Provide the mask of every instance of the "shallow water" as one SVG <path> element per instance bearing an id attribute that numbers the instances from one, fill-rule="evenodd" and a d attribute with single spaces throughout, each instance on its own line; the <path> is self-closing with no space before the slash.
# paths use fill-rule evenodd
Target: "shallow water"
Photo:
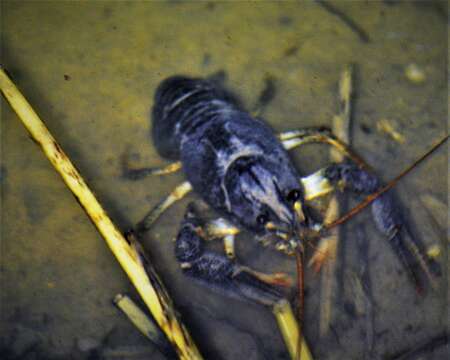
<path id="1" fill-rule="evenodd" d="M 220 2 L 2 2 L 2 63 L 122 230 L 134 224 L 184 177 L 182 173 L 132 182 L 121 179 L 121 157 L 131 153 L 136 165 L 155 166 L 164 164 L 149 140 L 149 113 L 155 88 L 163 78 L 176 74 L 206 76 L 224 70 L 227 85 L 239 96 L 250 111 L 255 109 L 267 83 L 274 83 L 274 97 L 260 109 L 262 116 L 278 131 L 313 125 L 329 125 L 338 108 L 337 85 L 342 69 L 349 63 L 357 65 L 352 138 L 355 149 L 388 181 L 447 132 L 447 17 L 445 3 L 373 2 L 329 2 L 349 16 L 369 36 L 367 42 L 339 18 L 315 2 L 224 3 Z M 119 291 L 137 295 L 99 234 L 5 101 L 2 100 L 1 141 L 2 230 L 1 237 L 1 357 L 15 359 L 92 358 L 123 359 L 162 358 L 154 346 L 139 334 L 110 301 Z M 320 276 L 308 270 L 304 331 L 316 359 L 338 359 L 387 358 L 444 332 L 447 320 L 447 152 L 440 150 L 397 186 L 396 192 L 415 234 L 428 246 L 438 244 L 442 252 L 438 259 L 444 271 L 437 290 L 418 297 L 388 245 L 375 231 L 368 214 L 362 214 L 347 226 L 343 237 L 345 258 L 339 268 L 344 283 L 333 311 L 332 330 L 324 337 L 319 336 Z M 196 200 L 193 194 L 169 210 L 145 239 L 145 245 L 202 354 L 208 359 L 288 359 L 288 355 L 272 314 L 267 309 L 218 296 L 183 277 L 174 259 L 172 242 L 188 201 Z M 237 254 L 241 262 L 260 270 L 296 272 L 293 260 L 256 244 L 247 235 L 238 239 Z M 368 245 L 361 251 L 368 256 L 374 316 L 373 350 L 367 350 L 367 308 L 353 279 L 362 266 L 355 236 L 363 224 Z M 294 155 L 302 174 L 312 171 L 327 163 L 327 148 L 309 145 Z M 402 145 L 376 127 L 380 119 L 388 119 L 406 140 Z M 426 77 L 422 83 L 413 83 L 404 75 L 408 64 L 416 64 Z M 444 347 L 426 355 L 427 359 L 444 359 Z"/>

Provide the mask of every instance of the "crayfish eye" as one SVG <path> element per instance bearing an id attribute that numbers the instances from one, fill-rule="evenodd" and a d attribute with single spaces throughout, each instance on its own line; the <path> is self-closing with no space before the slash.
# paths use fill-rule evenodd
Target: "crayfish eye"
<path id="1" fill-rule="evenodd" d="M 269 218 L 267 214 L 261 214 L 259 215 L 258 215 L 256 219 L 257 223 L 261 225 L 265 225 L 269 220 Z"/>
<path id="2" fill-rule="evenodd" d="M 287 200 L 291 203 L 295 203 L 296 201 L 300 199 L 301 194 L 300 190 L 296 189 L 294 189 L 289 192 L 287 196 Z"/>

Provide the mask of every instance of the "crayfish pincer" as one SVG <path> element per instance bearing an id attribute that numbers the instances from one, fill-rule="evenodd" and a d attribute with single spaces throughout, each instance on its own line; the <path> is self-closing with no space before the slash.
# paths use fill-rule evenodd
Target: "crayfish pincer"
<path id="1" fill-rule="evenodd" d="M 202 221 L 192 206 L 188 209 L 177 238 L 175 249 L 176 258 L 185 274 L 214 289 L 229 295 L 264 304 L 271 304 L 281 297 L 279 286 L 290 286 L 289 278 L 284 274 L 264 274 L 239 264 L 234 259 L 234 236 L 244 229 L 255 235 L 257 239 L 274 245 L 276 249 L 288 254 L 303 253 L 305 243 L 312 234 L 320 234 L 325 227 L 313 217 L 307 205 L 309 201 L 333 191 L 335 187 L 356 194 L 368 195 L 377 192 L 382 185 L 378 178 L 365 167 L 363 161 L 325 128 L 311 128 L 286 132 L 276 135 L 268 125 L 246 112 L 234 95 L 212 80 L 174 76 L 163 81 L 156 90 L 152 115 L 152 138 L 157 150 L 162 157 L 174 161 L 164 169 L 134 169 L 127 172 L 130 178 L 137 179 L 149 174 L 164 174 L 182 169 L 187 179 L 149 213 L 138 226 L 139 231 L 147 231 L 161 213 L 191 190 L 222 217 L 212 221 Z M 428 263 L 419 248 L 404 241 L 401 235 L 401 219 L 390 194 L 386 192 L 372 203 L 373 216 L 378 228 L 387 238 L 413 280 L 418 283 L 417 264 L 426 269 Z M 295 147 L 312 142 L 322 142 L 334 146 L 349 159 L 345 162 L 331 165 L 308 176 L 300 176 L 287 151 Z M 226 255 L 206 250 L 205 239 L 224 239 Z"/>

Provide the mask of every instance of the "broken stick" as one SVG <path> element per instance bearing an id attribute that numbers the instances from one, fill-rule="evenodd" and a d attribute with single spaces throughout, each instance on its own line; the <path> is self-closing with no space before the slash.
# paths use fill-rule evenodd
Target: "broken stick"
<path id="1" fill-rule="evenodd" d="M 0 90 L 34 139 L 41 147 L 45 154 L 56 169 L 104 238 L 106 242 L 137 290 L 158 324 L 163 331 L 181 359 L 202 359 L 186 328 L 180 321 L 171 301 L 163 285 L 151 264 L 147 264 L 145 268 L 136 253 L 109 217 L 72 163 L 27 101 L 2 68 L 0 68 Z"/>

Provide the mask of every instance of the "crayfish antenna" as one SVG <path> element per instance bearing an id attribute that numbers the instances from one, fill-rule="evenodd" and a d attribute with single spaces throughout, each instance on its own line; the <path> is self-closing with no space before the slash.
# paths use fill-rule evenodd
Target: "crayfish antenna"
<path id="1" fill-rule="evenodd" d="M 416 160 L 413 164 L 408 167 L 386 185 L 377 191 L 372 194 L 368 195 L 365 199 L 343 216 L 332 222 L 324 225 L 323 229 L 328 230 L 344 223 L 359 213 L 374 201 L 392 188 L 398 183 L 398 181 L 410 172 L 415 168 L 436 150 L 449 139 L 449 134 L 442 139 L 423 155 Z"/>
<path id="2" fill-rule="evenodd" d="M 297 314 L 299 326 L 299 334 L 298 338 L 297 349 L 295 358 L 298 360 L 301 360 L 302 333 L 303 320 L 304 308 L 304 275 L 303 256 L 303 252 L 299 246 L 296 250 L 296 261 L 297 279 L 298 297 L 298 301 Z"/>

